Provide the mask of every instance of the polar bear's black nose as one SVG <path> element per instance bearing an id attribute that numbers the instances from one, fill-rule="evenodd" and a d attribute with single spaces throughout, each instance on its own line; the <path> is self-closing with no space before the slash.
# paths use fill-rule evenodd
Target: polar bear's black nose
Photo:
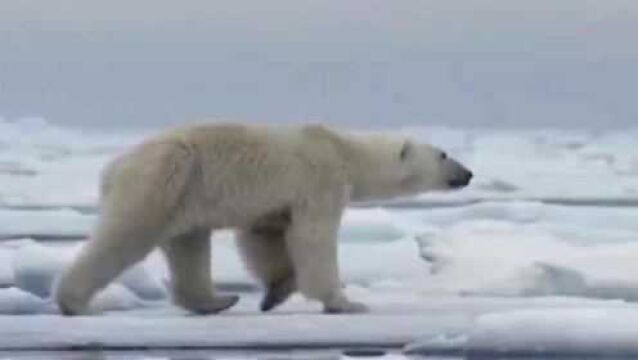
<path id="1" fill-rule="evenodd" d="M 462 174 L 461 175 L 456 177 L 448 182 L 450 187 L 453 188 L 459 188 L 467 186 L 470 182 L 473 176 L 472 172 L 468 170 L 464 170 Z"/>

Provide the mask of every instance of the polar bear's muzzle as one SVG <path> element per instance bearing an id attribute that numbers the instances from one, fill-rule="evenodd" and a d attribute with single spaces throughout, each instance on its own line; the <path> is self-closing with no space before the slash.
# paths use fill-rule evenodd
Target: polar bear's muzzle
<path id="1" fill-rule="evenodd" d="M 448 163 L 448 168 L 450 169 L 447 181 L 447 185 L 452 189 L 462 188 L 468 185 L 473 177 L 473 173 L 471 171 L 455 160 L 451 159 L 447 159 Z"/>

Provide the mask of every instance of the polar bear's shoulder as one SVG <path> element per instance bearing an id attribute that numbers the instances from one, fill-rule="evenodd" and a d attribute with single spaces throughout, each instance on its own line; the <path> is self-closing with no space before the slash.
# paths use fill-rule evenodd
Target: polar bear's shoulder
<path id="1" fill-rule="evenodd" d="M 351 144 L 352 140 L 344 133 L 322 124 L 307 124 L 298 128 L 298 133 L 301 140 L 308 144 L 324 147 L 329 147 L 336 151 L 341 152 L 348 148 Z"/>
<path id="2" fill-rule="evenodd" d="M 176 140 L 188 143 L 242 143 L 246 141 L 253 143 L 272 144 L 307 147 L 320 146 L 338 146 L 346 140 L 344 134 L 325 125 L 317 123 L 298 125 L 285 124 L 277 126 L 251 123 L 213 122 L 209 123 L 193 124 L 175 128 L 160 135 L 155 141 Z"/>
<path id="3" fill-rule="evenodd" d="M 299 127 L 299 131 L 305 136 L 325 138 L 332 138 L 340 136 L 336 131 L 330 128 L 325 125 L 318 123 L 312 123 L 310 124 L 303 125 Z"/>

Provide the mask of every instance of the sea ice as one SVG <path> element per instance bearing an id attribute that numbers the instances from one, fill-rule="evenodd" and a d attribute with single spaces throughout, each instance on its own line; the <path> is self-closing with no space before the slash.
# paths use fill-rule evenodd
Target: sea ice
<path id="1" fill-rule="evenodd" d="M 31 242 L 17 249 L 13 255 L 14 277 L 15 284 L 18 288 L 36 295 L 42 298 L 47 298 L 51 295 L 52 285 L 55 279 L 68 262 L 70 254 L 66 251 L 60 249 L 56 249 L 50 246 L 46 246 Z"/>
<path id="2" fill-rule="evenodd" d="M 427 351 L 509 354 L 638 355 L 634 344 L 638 334 L 635 302 L 637 298 L 638 211 L 635 207 L 613 208 L 607 205 L 638 203 L 638 157 L 634 152 L 637 130 L 618 132 L 495 130 L 488 131 L 436 128 L 412 128 L 399 131 L 438 144 L 468 165 L 477 175 L 473 185 L 461 192 L 428 194 L 412 199 L 400 199 L 385 207 L 348 209 L 340 233 L 339 263 L 347 294 L 371 305 L 371 315 L 326 317 L 317 313 L 320 306 L 296 296 L 271 314 L 259 314 L 256 309 L 261 294 L 254 291 L 255 284 L 242 265 L 229 232 L 220 230 L 213 237 L 213 273 L 222 290 L 243 291 L 241 304 L 227 313 L 211 317 L 189 316 L 169 305 L 165 287 L 169 277 L 161 254 L 155 252 L 98 295 L 92 307 L 104 316 L 66 319 L 56 315 L 50 297 L 52 285 L 80 245 L 62 241 L 54 245 L 25 240 L 0 242 L 0 313 L 13 316 L 0 316 L 0 348 L 70 347 L 92 343 L 107 346 L 246 346 L 388 344 L 399 346 L 420 336 Z M 114 155 L 143 137 L 143 133 L 103 134 L 60 128 L 38 118 L 15 121 L 0 120 L 0 207 L 0 237 L 13 238 L 24 236 L 40 239 L 86 236 L 94 219 L 100 168 Z M 14 314 L 39 314 L 15 318 Z M 592 205 L 575 207 L 565 203 Z"/>
<path id="3" fill-rule="evenodd" d="M 31 236 L 43 236 L 52 235 L 59 238 L 70 237 L 78 237 L 86 234 L 94 218 L 93 216 L 82 214 L 70 209 L 25 210 L 11 209 L 0 209 L 0 239 L 10 237 L 17 238 Z"/>
<path id="4" fill-rule="evenodd" d="M 57 245 L 51 246 L 43 245 L 30 241 L 24 241 L 18 248 L 13 250 L 11 257 L 13 264 L 13 282 L 16 287 L 44 299 L 49 298 L 58 277 L 79 249 L 79 245 L 67 246 Z M 131 308 L 142 304 L 142 300 L 161 300 L 166 298 L 166 291 L 160 277 L 151 275 L 147 269 L 145 263 L 141 263 L 126 271 L 116 282 L 117 287 L 107 288 L 102 296 L 105 300 L 97 300 L 102 308 L 107 309 Z"/>
<path id="5" fill-rule="evenodd" d="M 600 298 L 614 298 L 637 301 L 638 282 L 633 275 L 638 269 L 635 260 L 638 243 L 629 240 L 637 235 L 632 222 L 615 219 L 616 224 L 630 226 L 623 229 L 604 229 L 600 224 L 597 234 L 617 240 L 607 242 L 584 237 L 579 239 L 579 234 L 568 230 L 579 224 L 584 228 L 591 218 L 590 224 L 603 222 L 593 214 L 586 214 L 572 224 L 564 225 L 571 220 L 555 207 L 538 204 L 532 206 L 508 205 L 499 206 L 486 204 L 479 206 L 470 206 L 463 209 L 437 210 L 427 215 L 422 214 L 430 228 L 416 236 L 422 257 L 431 263 L 432 275 L 425 284 L 429 291 L 435 291 L 488 296 L 544 296 L 555 295 L 586 296 Z M 625 231 L 625 241 L 618 241 L 618 230 Z M 624 217 L 628 219 L 633 216 L 630 210 Z M 415 221 L 419 220 L 415 215 L 410 214 Z"/>
<path id="6" fill-rule="evenodd" d="M 47 312 L 48 306 L 48 302 L 41 298 L 30 293 L 14 287 L 0 289 L 0 314 L 21 315 L 42 313 Z"/>
<path id="7" fill-rule="evenodd" d="M 0 288 L 9 286 L 13 284 L 14 282 L 13 266 L 11 261 L 12 257 L 11 252 L 13 251 L 0 247 Z"/>
<path id="8" fill-rule="evenodd" d="M 480 355 L 487 356 L 558 356 L 583 357 L 594 356 L 601 357 L 610 356 L 633 357 L 638 356 L 638 314 L 635 309 L 618 309 L 581 307 L 568 309 L 536 309 L 507 311 L 479 316 L 475 322 L 465 334 L 455 336 L 430 338 L 408 345 L 406 349 L 407 353 L 460 353 L 470 356 Z"/>

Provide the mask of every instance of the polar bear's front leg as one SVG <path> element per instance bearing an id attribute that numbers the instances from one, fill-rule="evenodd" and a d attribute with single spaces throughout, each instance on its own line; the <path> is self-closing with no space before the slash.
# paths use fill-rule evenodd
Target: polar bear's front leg
<path id="1" fill-rule="evenodd" d="M 173 300 L 176 304 L 196 313 L 205 314 L 217 313 L 225 310 L 236 304 L 239 299 L 237 295 L 216 295 L 211 273 L 210 260 L 211 247 L 210 240 L 211 230 L 195 230 L 184 235 L 176 237 L 163 244 L 162 249 L 166 257 L 170 271 Z"/>
<path id="2" fill-rule="evenodd" d="M 331 207 L 327 209 L 299 209 L 293 213 L 291 226 L 287 235 L 287 242 L 297 277 L 297 286 L 300 292 L 305 296 L 322 302 L 326 313 L 359 313 L 367 311 L 367 307 L 361 303 L 351 302 L 342 292 L 338 266 L 337 241 L 338 230 L 342 212 L 342 208 Z"/>

